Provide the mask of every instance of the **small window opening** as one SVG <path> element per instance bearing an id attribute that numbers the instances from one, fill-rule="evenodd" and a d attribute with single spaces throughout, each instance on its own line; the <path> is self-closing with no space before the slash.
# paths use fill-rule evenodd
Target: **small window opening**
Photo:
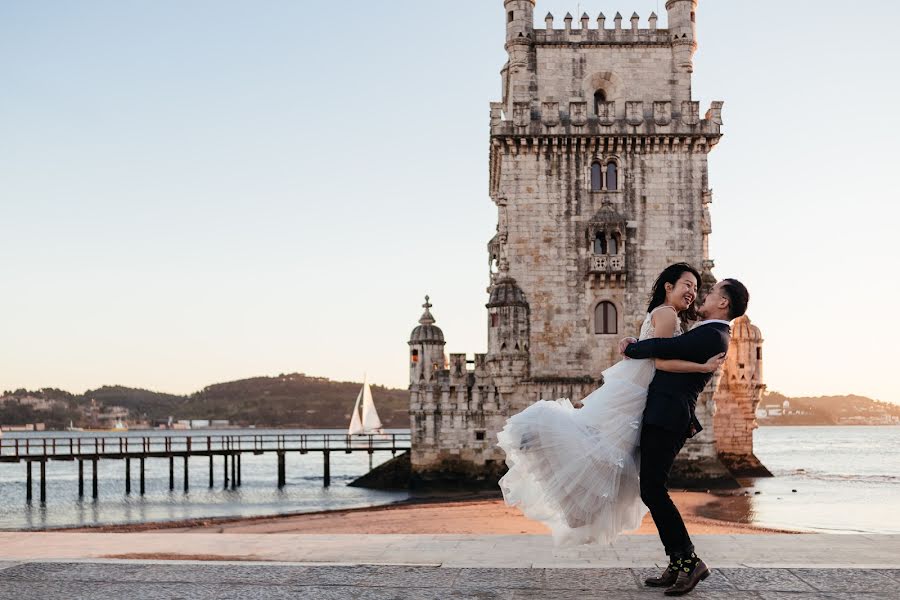
<path id="1" fill-rule="evenodd" d="M 756 357 L 758 361 L 762 360 L 762 348 L 760 347 L 759 346 L 756 350 Z"/>
<path id="2" fill-rule="evenodd" d="M 607 164 L 606 169 L 606 191 L 616 191 L 618 188 L 618 180 L 617 167 L 616 163 L 611 161 Z"/>
<path id="3" fill-rule="evenodd" d="M 618 334 L 618 329 L 617 311 L 613 303 L 608 301 L 603 301 L 596 306 L 595 313 L 595 333 L 600 334 Z"/>
<path id="4" fill-rule="evenodd" d="M 417 350 L 412 350 L 411 355 L 411 361 L 413 364 L 418 363 L 419 359 L 419 351 Z"/>
<path id="5" fill-rule="evenodd" d="M 497 313 L 491 313 L 490 318 L 491 327 L 497 327 L 499 324 L 499 314 Z"/>
<path id="6" fill-rule="evenodd" d="M 599 255 L 606 255 L 608 250 L 606 237 L 605 232 L 600 231 L 596 233 L 594 243 L 594 254 Z"/>
<path id="7" fill-rule="evenodd" d="M 509 11 L 508 14 L 508 23 L 512 23 L 514 20 L 514 11 Z"/>
<path id="8" fill-rule="evenodd" d="M 602 165 L 598 162 L 594 162 L 591 166 L 591 191 L 598 192 L 602 190 Z"/>
<path id="9" fill-rule="evenodd" d="M 596 91 L 594 95 L 594 110 L 595 114 L 600 115 L 600 108 L 601 104 L 606 102 L 607 98 L 604 90 L 601 89 Z"/>
<path id="10" fill-rule="evenodd" d="M 477 441 L 481 441 L 485 440 L 485 431 L 476 431 L 475 434 L 475 438 Z"/>

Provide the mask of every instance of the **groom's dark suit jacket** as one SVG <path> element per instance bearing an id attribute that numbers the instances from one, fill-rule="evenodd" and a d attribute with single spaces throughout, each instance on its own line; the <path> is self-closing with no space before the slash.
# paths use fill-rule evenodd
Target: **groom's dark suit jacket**
<path id="1" fill-rule="evenodd" d="M 697 398 L 712 377 L 712 373 L 674 373 L 657 370 L 648 390 L 648 397 L 643 419 L 644 424 L 651 424 L 690 437 L 703 430 L 695 414 Z M 730 327 L 723 323 L 717 323 L 699 324 L 684 334 L 671 338 L 653 338 L 631 344 L 625 349 L 625 355 L 634 359 L 660 358 L 665 359 L 679 359 L 703 364 L 712 357 L 728 350 L 730 337 Z"/>

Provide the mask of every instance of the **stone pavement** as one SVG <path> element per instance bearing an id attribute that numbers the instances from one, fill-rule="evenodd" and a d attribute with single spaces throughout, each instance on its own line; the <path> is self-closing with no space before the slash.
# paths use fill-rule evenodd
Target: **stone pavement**
<path id="1" fill-rule="evenodd" d="M 360 599 L 383 600 L 542 600 L 641 599 L 664 598 L 662 591 L 642 587 L 641 581 L 646 575 L 658 573 L 656 569 L 632 568 L 571 569 L 465 568 L 386 565 L 329 566 L 245 563 L 107 561 L 103 562 L 60 562 L 0 563 L 0 599 L 169 599 L 278 599 L 343 600 Z M 698 600 L 809 600 L 818 599 L 855 600 L 900 599 L 900 570 L 839 569 L 719 568 L 689 596 Z"/>
<path id="2" fill-rule="evenodd" d="M 55 533 L 1 532 L 0 537 L 0 599 L 224 599 L 283 598 L 329 600 L 439 600 L 448 599 L 511 600 L 566 600 L 664 598 L 662 591 L 642 587 L 642 578 L 659 572 L 661 553 L 656 536 L 622 536 L 614 546 L 555 549 L 549 536 L 429 535 L 310 535 L 276 534 Z M 715 572 L 689 597 L 698 599 L 725 600 L 900 599 L 900 535 L 776 535 L 696 536 L 694 541 Z M 200 560 L 147 560 L 164 556 L 168 558 L 204 558 Z"/>
<path id="3" fill-rule="evenodd" d="M 126 533 L 7 532 L 0 532 L 0 560 L 54 560 L 124 558 L 152 558 L 163 553 L 168 558 L 188 559 L 214 556 L 220 559 L 314 563 L 385 564 L 453 567 L 534 568 L 612 567 L 626 568 L 659 566 L 664 559 L 658 538 L 650 535 L 622 535 L 613 546 L 586 546 L 562 549 L 554 548 L 549 535 L 422 535 L 396 534 L 390 535 L 308 534 Z M 698 551 L 711 565 L 721 567 L 811 567 L 898 568 L 900 564 L 900 535 L 880 535 L 775 534 L 771 535 L 694 535 Z"/>

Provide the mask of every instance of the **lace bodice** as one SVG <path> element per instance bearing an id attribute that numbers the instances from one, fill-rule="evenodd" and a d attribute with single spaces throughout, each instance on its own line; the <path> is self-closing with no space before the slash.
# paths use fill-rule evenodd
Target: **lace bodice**
<path id="1" fill-rule="evenodd" d="M 640 335 L 639 339 L 642 340 L 655 337 L 655 331 L 652 322 L 652 317 L 655 312 L 662 310 L 674 310 L 669 307 L 664 305 L 656 308 L 654 310 L 647 314 L 640 330 Z M 676 336 L 683 333 L 682 327 L 680 318 L 676 322 L 676 327 L 673 335 Z"/>

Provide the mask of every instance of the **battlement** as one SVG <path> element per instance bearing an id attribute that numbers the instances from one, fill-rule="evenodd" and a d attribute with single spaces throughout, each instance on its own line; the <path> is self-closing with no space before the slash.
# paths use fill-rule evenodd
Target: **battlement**
<path id="1" fill-rule="evenodd" d="M 563 29 L 554 29 L 554 16 L 548 13 L 545 19 L 545 29 L 535 29 L 535 44 L 551 45 L 558 44 L 591 44 L 595 45 L 616 44 L 671 44 L 668 29 L 657 29 L 658 16 L 651 12 L 646 29 L 640 29 L 640 18 L 635 12 L 631 17 L 628 24 L 623 26 L 623 16 L 618 12 L 612 20 L 613 27 L 608 29 L 605 16 L 602 12 L 596 19 L 596 27 L 592 28 L 590 23 L 591 19 L 586 13 L 581 16 L 579 27 L 573 27 L 574 19 L 570 13 L 565 16 Z"/>
<path id="2" fill-rule="evenodd" d="M 524 101 L 513 101 L 513 115 L 505 114 L 502 103 L 491 103 L 491 136 L 556 136 L 565 135 L 588 136 L 657 135 L 697 135 L 717 137 L 721 135 L 723 102 L 713 101 L 704 118 L 700 119 L 700 103 L 695 101 L 685 101 L 679 106 L 668 100 L 650 102 L 630 101 L 619 103 L 613 101 L 597 103 L 597 114 L 589 114 L 588 108 L 595 108 L 585 98 L 571 98 L 565 103 L 553 98 L 545 98 L 538 102 Z"/>

